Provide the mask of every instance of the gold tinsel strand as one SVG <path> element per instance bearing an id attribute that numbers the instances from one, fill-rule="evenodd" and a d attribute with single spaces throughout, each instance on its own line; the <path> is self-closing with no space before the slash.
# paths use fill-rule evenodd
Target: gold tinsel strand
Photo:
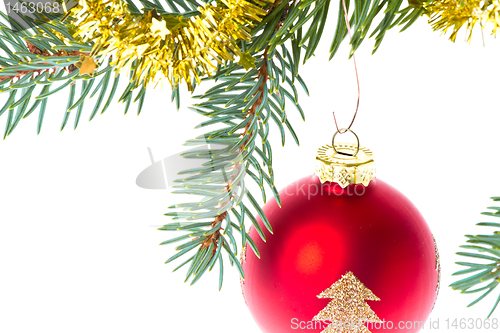
<path id="1" fill-rule="evenodd" d="M 466 40 L 470 41 L 472 36 L 472 30 L 478 24 L 483 28 L 486 26 L 492 26 L 492 34 L 495 35 L 497 30 L 500 26 L 500 0 L 487 1 L 467 0 L 445 0 L 441 1 L 433 1 L 429 3 L 422 3 L 425 11 L 430 17 L 430 22 L 434 30 L 440 30 L 445 34 L 448 30 L 452 30 L 450 40 L 455 41 L 457 34 L 462 27 L 466 25 Z"/>
<path id="2" fill-rule="evenodd" d="M 251 40 L 250 28 L 254 23 L 260 21 L 267 12 L 265 8 L 275 0 L 258 1 L 259 6 L 245 0 L 222 0 L 217 2 L 217 6 L 207 4 L 198 8 L 200 15 L 187 18 L 176 14 L 158 15 L 156 11 L 145 11 L 143 15 L 133 15 L 128 9 L 126 3 L 120 0 L 80 0 L 79 6 L 72 9 L 72 16 L 77 20 L 73 24 L 75 28 L 74 35 L 94 43 L 91 55 L 101 60 L 110 55 L 117 73 L 133 70 L 131 82 L 136 81 L 136 85 L 158 82 L 166 77 L 173 86 L 185 80 L 189 90 L 193 90 L 192 81 L 193 77 L 199 84 L 202 75 L 210 75 L 217 68 L 216 64 L 239 57 L 239 63 L 246 68 L 253 67 L 254 58 L 240 50 L 237 40 Z"/>

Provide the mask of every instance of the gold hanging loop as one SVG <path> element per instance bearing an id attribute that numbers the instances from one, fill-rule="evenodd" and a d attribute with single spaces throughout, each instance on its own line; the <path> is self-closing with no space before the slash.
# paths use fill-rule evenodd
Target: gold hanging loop
<path id="1" fill-rule="evenodd" d="M 360 144 L 358 136 L 350 129 L 348 128 L 344 129 L 342 129 L 335 132 L 332 139 L 332 145 L 333 151 L 337 154 L 345 155 L 350 156 L 356 157 L 356 156 L 358 153 L 360 148 Z M 337 151 L 335 147 L 335 138 L 338 133 L 342 134 L 348 131 L 351 132 L 355 137 L 357 142 L 356 149 L 355 153 L 353 154 L 346 153 L 341 151 Z"/>

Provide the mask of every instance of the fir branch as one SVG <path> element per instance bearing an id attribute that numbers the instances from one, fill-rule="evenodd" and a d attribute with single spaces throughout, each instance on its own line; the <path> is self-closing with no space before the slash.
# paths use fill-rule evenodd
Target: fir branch
<path id="1" fill-rule="evenodd" d="M 0 111 L 0 115 L 7 113 L 5 129 L 3 137 L 9 136 L 17 126 L 19 122 L 38 110 L 37 135 L 41 131 L 48 99 L 58 93 L 69 88 L 68 101 L 61 126 L 61 131 L 65 128 L 69 119 L 70 115 L 74 115 L 74 128 L 76 129 L 80 121 L 86 101 L 93 96 L 97 98 L 90 116 L 89 121 L 93 119 L 99 110 L 102 114 L 110 106 L 117 89 L 120 79 L 119 74 L 111 85 L 111 74 L 114 68 L 109 62 L 110 58 L 101 57 L 95 59 L 97 67 L 96 72 L 83 73 L 77 68 L 88 58 L 92 49 L 92 43 L 84 43 L 70 34 L 71 24 L 67 24 L 57 21 L 51 21 L 38 26 L 32 25 L 30 29 L 15 31 L 8 27 L 4 22 L 0 22 L 0 91 L 9 93 L 8 97 Z M 145 92 L 144 86 L 128 85 L 125 89 L 120 100 L 125 103 L 125 114 L 132 102 L 138 102 L 138 115 L 143 107 Z M 82 89 L 76 90 L 73 84 L 83 80 Z M 9 19 L 4 13 L 0 13 L 5 22 Z M 133 91 L 139 87 L 138 93 L 133 97 Z M 68 22 L 73 22 L 73 18 L 68 18 Z M 64 38 L 66 42 L 62 42 L 60 38 Z M 99 83 L 94 87 L 94 81 Z M 17 22 L 12 18 L 11 22 Z"/>
<path id="2" fill-rule="evenodd" d="M 379 0 L 371 0 L 367 1 L 354 1 L 354 8 L 349 20 L 353 34 L 350 42 L 351 46 L 350 57 L 358 49 L 367 36 L 376 38 L 372 54 L 376 52 L 380 46 L 387 32 L 395 27 L 402 26 L 401 32 L 409 28 L 417 19 L 423 15 L 424 11 L 421 7 L 415 7 L 410 4 L 403 8 L 404 0 L 389 0 L 385 1 Z M 330 50 L 330 59 L 335 55 L 338 50 L 341 43 L 347 35 L 347 29 L 343 14 L 342 3 L 340 0 L 339 7 L 339 15 L 337 19 L 337 26 L 335 34 Z M 379 24 L 373 29 L 371 29 L 372 24 L 377 18 L 381 18 Z M 346 5 L 349 9 L 350 0 L 346 0 Z"/>
<path id="3" fill-rule="evenodd" d="M 228 254 L 231 264 L 236 264 L 243 279 L 243 272 L 236 258 L 238 253 L 232 230 L 233 225 L 229 213 L 240 201 L 241 207 L 241 215 L 234 215 L 241 225 L 235 226 L 245 240 L 244 246 L 247 242 L 252 242 L 245 229 L 242 218 L 250 212 L 241 202 L 245 194 L 244 177 L 247 172 L 246 161 L 249 155 L 247 150 L 253 149 L 249 147 L 250 143 L 254 143 L 257 133 L 256 125 L 261 116 L 264 99 L 267 93 L 268 71 L 268 47 L 261 56 L 262 60 L 254 78 L 242 81 L 247 82 L 251 80 L 255 83 L 242 93 L 237 95 L 237 99 L 229 95 L 224 99 L 216 95 L 220 103 L 225 103 L 233 104 L 233 109 L 238 111 L 234 116 L 221 116 L 217 114 L 215 101 L 210 99 L 215 89 L 204 94 L 209 97 L 210 104 L 199 103 L 195 110 L 211 116 L 212 121 L 200 124 L 206 126 L 224 122 L 231 127 L 221 130 L 206 134 L 206 141 L 210 143 L 212 139 L 223 138 L 229 139 L 233 142 L 225 148 L 211 153 L 207 151 L 199 151 L 186 155 L 187 158 L 197 158 L 210 157 L 209 166 L 194 170 L 186 170 L 185 173 L 202 173 L 180 181 L 181 185 L 175 188 L 186 188 L 189 192 L 175 191 L 175 193 L 188 193 L 201 195 L 206 197 L 200 203 L 184 204 L 176 205 L 171 208 L 183 208 L 191 211 L 201 209 L 209 209 L 208 214 L 205 210 L 197 216 L 191 213 L 183 215 L 178 212 L 169 213 L 165 215 L 187 219 L 205 217 L 215 214 L 213 221 L 209 225 L 206 221 L 201 225 L 196 223 L 185 226 L 195 232 L 189 235 L 194 237 L 187 244 L 197 244 L 198 250 L 190 260 L 191 264 L 188 270 L 186 281 L 192 277 L 192 284 L 196 282 L 206 270 L 210 268 L 207 263 L 214 263 L 218 260 L 222 261 L 222 248 Z M 180 229 L 184 229 L 182 225 L 171 224 L 165 226 L 159 230 L 168 230 L 171 226 Z M 225 183 L 224 190 L 220 193 L 220 188 L 215 183 L 217 177 L 218 183 Z M 195 231 L 200 227 L 207 229 L 199 234 Z M 243 131 L 239 135 L 231 134 L 239 129 Z M 182 251 L 186 245 L 177 247 L 177 251 Z M 203 107 L 214 110 L 207 114 Z M 241 81 L 243 73 L 234 80 Z M 241 119 L 240 124 L 232 123 L 237 119 Z M 222 286 L 222 276 L 218 287 Z M 232 243 L 232 249 L 227 245 Z M 213 169 L 222 171 L 213 172 Z M 224 168 L 228 169 L 226 174 Z"/>
<path id="4" fill-rule="evenodd" d="M 237 153 L 240 154 L 245 150 L 247 145 L 254 133 L 255 129 L 251 125 L 252 121 L 256 118 L 256 111 L 262 104 L 264 93 L 265 95 L 266 83 L 269 79 L 268 72 L 268 46 L 262 55 L 263 59 L 262 66 L 259 68 L 257 78 L 258 83 L 257 90 L 253 92 L 252 97 L 258 96 L 257 98 L 248 111 L 246 119 L 247 121 L 241 137 L 247 138 L 237 149 Z M 214 230 L 206 238 L 201 244 L 201 248 L 207 248 L 212 246 L 212 257 L 214 257 L 219 245 L 219 238 L 223 230 L 221 223 L 226 217 L 228 213 L 227 210 L 217 216 L 211 226 Z M 233 175 L 227 184 L 226 190 L 229 194 L 232 185 L 235 181 L 238 174 L 240 174 L 242 166 L 242 162 L 240 161 L 232 167 L 238 171 L 238 173 Z M 235 197 L 234 192 L 223 205 L 227 205 Z"/>
<path id="5" fill-rule="evenodd" d="M 263 32 L 260 37 L 251 48 L 258 48 L 263 43 L 268 42 L 271 51 L 291 38 L 297 38 L 298 47 L 305 49 L 304 63 L 313 56 L 322 37 L 329 11 L 331 0 L 309 0 L 303 1 L 276 2 L 276 7 L 278 11 L 286 9 L 286 16 L 277 18 L 276 13 L 269 14 L 261 23 L 257 24 L 254 30 L 259 31 L 266 27 L 268 22 L 274 19 L 284 28 L 278 32 L 268 30 Z M 350 42 L 351 46 L 350 57 L 357 50 L 367 36 L 376 38 L 373 53 L 379 48 L 387 32 L 397 26 L 402 26 L 401 32 L 410 27 L 424 12 L 423 6 L 415 6 L 409 5 L 402 8 L 404 0 L 389 0 L 385 1 L 379 0 L 354 1 L 354 7 L 350 8 L 351 0 L 346 0 L 346 8 L 352 12 L 349 19 L 353 34 Z M 347 35 L 347 29 L 343 14 L 342 1 L 339 1 L 338 8 L 337 24 L 330 50 L 330 60 L 335 55 Z M 381 22 L 372 30 L 372 24 L 379 17 Z"/>
<path id="6" fill-rule="evenodd" d="M 299 142 L 286 116 L 285 107 L 285 99 L 290 99 L 303 114 L 302 110 L 298 104 L 297 93 L 294 82 L 297 78 L 305 85 L 300 77 L 292 68 L 298 68 L 294 61 L 300 61 L 300 53 L 293 59 L 288 50 L 282 45 L 283 54 L 267 45 L 263 45 L 263 50 L 251 53 L 258 61 L 256 68 L 244 71 L 241 65 L 231 61 L 219 69 L 214 78 L 219 84 L 211 88 L 203 95 L 197 97 L 205 100 L 191 108 L 196 112 L 211 118 L 197 126 L 202 127 L 219 125 L 219 128 L 186 143 L 188 145 L 223 143 L 226 147 L 216 150 L 199 150 L 183 155 L 187 158 L 209 158 L 209 162 L 205 163 L 201 168 L 187 170 L 181 173 L 194 175 L 179 180 L 174 193 L 194 194 L 203 196 L 202 201 L 175 205 L 170 208 L 182 210 L 165 214 L 176 220 L 186 220 L 182 223 L 174 222 L 164 226 L 159 230 L 190 230 L 189 237 L 175 238 L 185 242 L 175 249 L 179 252 L 166 261 L 167 263 L 182 257 L 190 251 L 196 249 L 195 253 L 178 267 L 174 271 L 190 262 L 185 280 L 192 278 L 192 285 L 219 260 L 222 268 L 222 252 L 226 253 L 232 265 L 236 265 L 243 280 L 244 276 L 238 259 L 238 247 L 234 234 L 234 229 L 240 233 L 242 247 L 249 246 L 258 256 L 259 253 L 247 230 L 250 221 L 261 237 L 265 240 L 264 226 L 271 233 L 272 228 L 257 200 L 247 188 L 245 179 L 247 175 L 259 186 L 264 202 L 266 201 L 265 184 L 271 189 L 278 203 L 280 203 L 279 195 L 274 185 L 274 174 L 272 168 L 272 155 L 271 146 L 267 139 L 269 132 L 269 119 L 273 119 L 279 127 L 284 144 L 284 124 Z M 283 13 L 287 10 L 284 6 L 280 15 L 275 19 L 267 22 L 277 32 L 282 26 Z M 253 212 L 264 222 L 262 228 Z M 221 271 L 219 289 L 222 285 L 223 276 Z M 293 92 L 281 85 L 285 82 Z M 260 138 L 261 148 L 257 145 L 257 138 Z M 248 49 L 248 45 L 243 44 L 242 49 Z M 213 216 L 211 223 L 205 220 Z M 225 191 L 220 192 L 222 185 Z M 252 42 L 260 37 L 254 37 Z"/>
<path id="7" fill-rule="evenodd" d="M 470 275 L 451 284 L 450 287 L 465 294 L 483 292 L 480 296 L 468 305 L 468 308 L 482 300 L 493 291 L 495 290 L 500 283 L 500 229 L 489 235 L 466 235 L 468 245 L 463 245 L 460 247 L 469 251 L 465 252 L 458 252 L 457 254 L 464 257 L 479 259 L 479 262 L 457 262 L 456 264 L 467 268 L 454 273 L 453 276 L 464 275 Z M 487 208 L 494 211 L 482 212 L 483 215 L 495 217 L 500 217 L 500 207 L 489 207 Z M 486 222 L 481 222 L 476 225 L 496 228 L 500 228 L 500 223 Z M 500 302 L 500 296 L 499 294 L 490 312 L 488 318 L 492 315 Z M 493 201 L 500 201 L 500 197 L 493 197 Z"/>

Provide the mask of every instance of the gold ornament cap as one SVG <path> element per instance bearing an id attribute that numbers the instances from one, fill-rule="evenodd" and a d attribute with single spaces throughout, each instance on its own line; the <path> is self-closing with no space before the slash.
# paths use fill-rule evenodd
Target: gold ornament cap
<path id="1" fill-rule="evenodd" d="M 320 179 L 323 184 L 326 181 L 338 183 L 343 189 L 350 184 L 362 184 L 367 187 L 371 180 L 375 178 L 375 164 L 372 151 L 359 145 L 359 139 L 353 131 L 349 129 L 342 129 L 334 134 L 332 140 L 332 144 L 325 145 L 319 148 L 316 157 L 316 174 Z M 356 137 L 357 143 L 335 143 L 335 138 L 338 133 L 345 133 L 345 131 L 349 131 Z"/>

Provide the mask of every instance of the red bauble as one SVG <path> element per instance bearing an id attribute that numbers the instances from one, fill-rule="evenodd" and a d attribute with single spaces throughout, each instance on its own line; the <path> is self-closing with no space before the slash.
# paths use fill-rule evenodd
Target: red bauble
<path id="1" fill-rule="evenodd" d="M 411 202 L 401 193 L 383 181 L 375 179 L 366 187 L 361 184 L 352 184 L 343 189 L 338 184 L 327 182 L 322 184 L 315 174 L 294 182 L 280 192 L 282 209 L 273 198 L 263 209 L 273 228 L 273 235 L 265 230 L 266 242 L 262 241 L 254 228 L 249 232 L 260 252 L 260 260 L 247 246 L 243 258 L 245 277 L 242 288 L 247 305 L 261 330 L 266 333 L 303 332 L 321 332 L 322 328 L 311 329 L 312 318 L 329 304 L 329 300 L 316 297 L 349 271 L 381 300 L 366 302 L 384 323 L 368 326 L 371 332 L 391 332 L 395 329 L 408 333 L 414 333 L 420 330 L 418 322 L 424 323 L 430 314 L 437 295 L 439 281 L 438 258 L 433 237 L 423 217 Z"/>

